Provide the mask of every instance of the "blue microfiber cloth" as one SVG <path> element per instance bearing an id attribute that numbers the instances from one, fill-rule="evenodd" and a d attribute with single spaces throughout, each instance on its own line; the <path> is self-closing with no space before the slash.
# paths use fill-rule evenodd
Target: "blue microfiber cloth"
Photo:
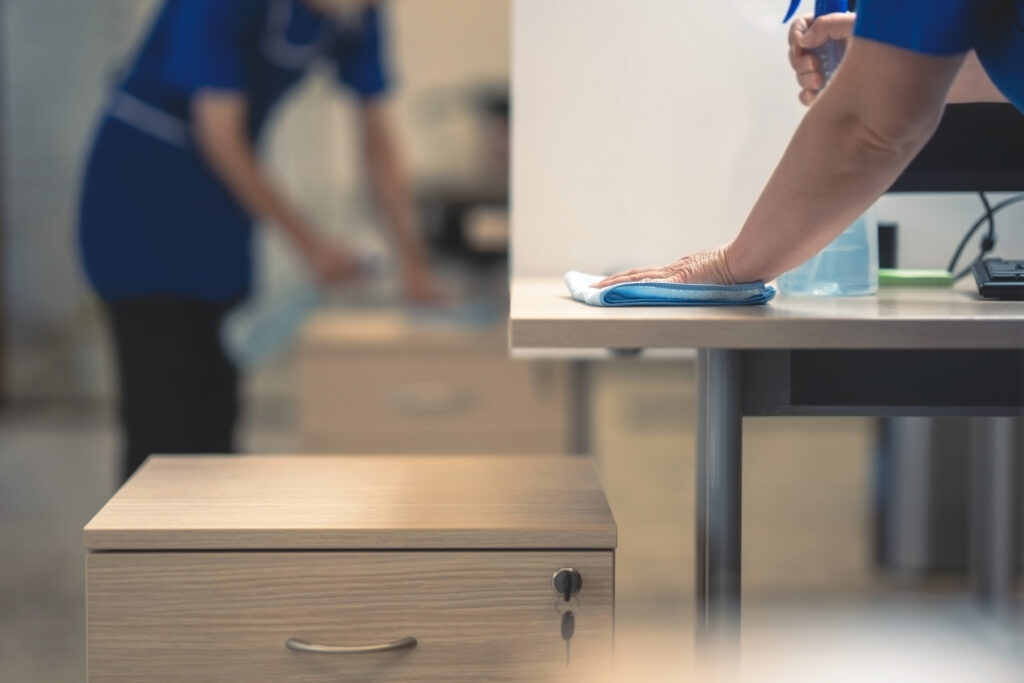
<path id="1" fill-rule="evenodd" d="M 592 286 L 605 278 L 576 272 L 568 272 L 565 277 L 565 281 L 574 299 L 592 306 L 611 307 L 638 306 L 728 306 L 766 304 L 776 296 L 776 289 L 760 281 L 735 285 L 682 284 L 662 282 L 641 282 L 629 283 L 598 289 Z"/>

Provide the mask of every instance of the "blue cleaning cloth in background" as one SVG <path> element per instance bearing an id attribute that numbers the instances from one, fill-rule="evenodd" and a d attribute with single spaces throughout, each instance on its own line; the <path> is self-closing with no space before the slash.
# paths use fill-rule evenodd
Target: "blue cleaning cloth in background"
<path id="1" fill-rule="evenodd" d="M 593 306 L 610 307 L 639 306 L 727 306 L 764 304 L 772 300 L 776 294 L 775 288 L 760 281 L 735 285 L 682 284 L 661 282 L 643 282 L 629 283 L 598 289 L 592 286 L 605 278 L 576 272 L 568 272 L 564 279 L 574 299 Z"/>

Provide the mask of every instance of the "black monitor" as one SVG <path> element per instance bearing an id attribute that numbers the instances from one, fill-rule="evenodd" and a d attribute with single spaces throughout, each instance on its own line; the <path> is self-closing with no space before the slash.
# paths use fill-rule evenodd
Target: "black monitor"
<path id="1" fill-rule="evenodd" d="M 1024 116 L 1013 105 L 996 103 L 948 104 L 943 118 L 934 136 L 892 187 L 889 192 L 1024 192 Z"/>

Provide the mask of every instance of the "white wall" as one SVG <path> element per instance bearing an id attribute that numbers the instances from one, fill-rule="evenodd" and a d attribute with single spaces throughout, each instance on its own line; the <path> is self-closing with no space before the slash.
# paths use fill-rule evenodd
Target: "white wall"
<path id="1" fill-rule="evenodd" d="M 100 363 L 105 357 L 84 343 L 75 331 L 96 328 L 95 312 L 85 294 L 74 237 L 80 176 L 85 155 L 105 93 L 155 6 L 155 0 L 97 0 L 93 2 L 69 2 L 65 0 L 7 0 L 2 3 L 3 19 L 2 121 L 3 285 L 5 325 L 5 395 L 34 394 L 47 384 L 92 385 L 105 370 Z"/>
<path id="2" fill-rule="evenodd" d="M 569 269 L 599 271 L 664 262 L 731 238 L 739 229 L 803 113 L 786 56 L 786 29 L 781 22 L 787 3 L 744 0 L 725 2 L 683 2 L 672 0 L 514 0 L 514 75 L 513 270 L 518 274 L 557 274 Z M 902 223 L 901 249 L 904 267 L 944 267 L 965 227 L 977 216 L 979 205 L 975 197 L 918 197 L 884 198 L 879 218 Z M 1002 220 L 1002 253 L 1024 256 L 1024 228 L 1016 229 L 1024 213 L 1012 208 Z"/>

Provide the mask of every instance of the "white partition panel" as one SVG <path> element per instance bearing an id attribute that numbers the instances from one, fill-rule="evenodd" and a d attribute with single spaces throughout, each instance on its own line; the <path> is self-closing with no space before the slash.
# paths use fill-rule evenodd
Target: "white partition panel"
<path id="1" fill-rule="evenodd" d="M 596 272 L 627 266 L 660 263 L 731 238 L 740 227 L 803 114 L 787 59 L 786 28 L 781 22 L 787 3 L 783 0 L 513 0 L 514 131 L 513 265 L 516 275 L 550 275 L 574 268 Z M 943 268 L 962 234 L 981 209 L 977 198 L 967 195 L 885 197 L 879 206 L 879 219 L 900 222 L 901 266 Z M 1024 258 L 1024 229 L 1019 228 L 1024 207 L 1016 207 L 1000 217 L 1000 256 Z"/>
<path id="2" fill-rule="evenodd" d="M 596 271 L 665 260 L 726 240 L 738 229 L 802 114 L 786 57 L 786 29 L 781 22 L 786 3 L 749 0 L 703 3 L 673 0 L 516 0 L 514 7 L 514 267 L 518 274 L 548 274 L 572 268 Z"/>

